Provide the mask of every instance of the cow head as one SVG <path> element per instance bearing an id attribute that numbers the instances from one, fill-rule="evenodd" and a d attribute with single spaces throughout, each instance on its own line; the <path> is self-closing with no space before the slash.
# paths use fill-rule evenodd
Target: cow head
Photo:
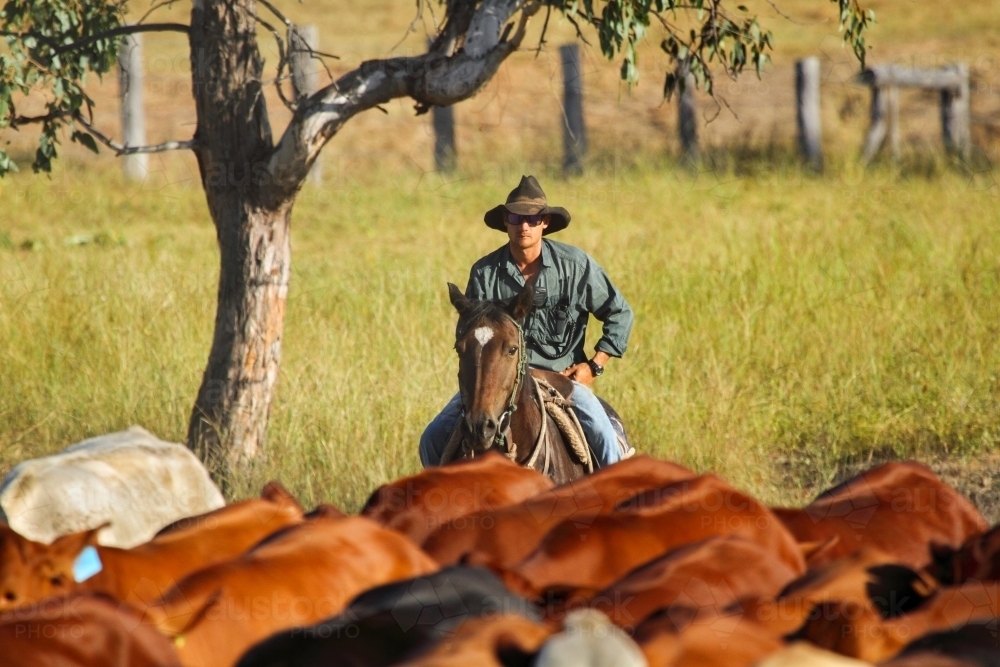
<path id="1" fill-rule="evenodd" d="M 73 573 L 74 564 L 84 547 L 96 545 L 97 533 L 103 527 L 62 536 L 49 545 L 32 541 L 18 534 L 5 524 L 0 524 L 0 612 L 36 603 L 47 598 L 64 596 L 77 588 Z"/>

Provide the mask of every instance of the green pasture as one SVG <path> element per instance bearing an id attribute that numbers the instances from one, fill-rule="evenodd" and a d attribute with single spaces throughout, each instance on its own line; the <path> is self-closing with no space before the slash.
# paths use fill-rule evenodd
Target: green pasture
<path id="1" fill-rule="evenodd" d="M 471 262 L 506 239 L 481 224 L 482 211 L 502 199 L 524 170 L 539 173 L 551 201 L 571 209 L 574 224 L 558 238 L 590 251 L 623 289 L 637 316 L 628 356 L 613 363 L 597 387 L 625 416 L 639 450 L 718 474 L 774 503 L 800 501 L 845 461 L 899 455 L 974 457 L 994 450 L 999 442 L 1000 217 L 994 171 L 973 175 L 932 164 L 919 169 L 861 168 L 851 163 L 833 164 L 824 177 L 812 177 L 778 159 L 751 169 L 726 167 L 694 173 L 655 163 L 597 166 L 585 179 L 563 180 L 541 168 L 511 164 L 449 178 L 405 169 L 357 174 L 328 170 L 325 184 L 304 189 L 293 214 L 293 278 L 286 320 L 282 372 L 272 414 L 267 455 L 234 495 L 255 493 L 267 479 L 278 478 L 310 504 L 324 499 L 354 510 L 378 483 L 419 469 L 416 445 L 421 429 L 456 389 L 452 312 L 445 285 L 448 280 L 464 286 Z M 167 440 L 181 441 L 210 344 L 218 261 L 214 233 L 200 189 L 190 180 L 152 189 L 124 185 L 113 167 L 69 161 L 50 178 L 20 173 L 0 186 L 0 474 L 22 459 L 53 452 L 83 438 L 140 424 Z"/>

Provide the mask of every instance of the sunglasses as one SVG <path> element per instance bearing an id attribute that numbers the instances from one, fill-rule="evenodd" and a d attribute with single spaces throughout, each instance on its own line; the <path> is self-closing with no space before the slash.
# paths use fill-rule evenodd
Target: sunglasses
<path id="1" fill-rule="evenodd" d="M 506 212 L 506 224 L 513 226 L 518 226 L 523 223 L 527 223 L 529 227 L 535 227 L 541 224 L 544 220 L 545 216 L 541 214 L 529 215 L 521 215 L 509 212 Z"/>

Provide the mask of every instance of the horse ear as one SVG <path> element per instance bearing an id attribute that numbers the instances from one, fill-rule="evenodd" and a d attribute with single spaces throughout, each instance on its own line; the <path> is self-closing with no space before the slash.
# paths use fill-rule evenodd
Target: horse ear
<path id="1" fill-rule="evenodd" d="M 460 289 L 455 285 L 451 283 L 448 283 L 450 301 L 461 317 L 471 306 L 471 301 L 467 299 Z"/>
<path id="2" fill-rule="evenodd" d="M 527 282 L 517 296 L 513 299 L 508 307 L 508 311 L 514 320 L 519 323 L 523 323 L 533 304 L 534 292 L 534 280 Z"/>

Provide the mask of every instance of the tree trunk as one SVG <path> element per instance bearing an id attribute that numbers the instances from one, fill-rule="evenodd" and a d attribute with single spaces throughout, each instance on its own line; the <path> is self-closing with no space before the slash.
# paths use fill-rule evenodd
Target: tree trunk
<path id="1" fill-rule="evenodd" d="M 195 0 L 190 31 L 193 90 L 198 118 L 196 154 L 210 213 L 216 228 L 221 260 L 215 328 L 211 351 L 189 424 L 188 443 L 222 482 L 263 448 L 272 396 L 279 369 L 283 323 L 290 269 L 289 222 L 294 192 L 279 196 L 266 167 L 273 145 L 261 88 L 263 66 L 256 43 L 253 0 L 219 3 Z"/>
<path id="2" fill-rule="evenodd" d="M 216 320 L 211 351 L 190 423 L 188 442 L 219 477 L 238 470 L 263 448 L 272 397 L 280 366 L 282 335 L 291 261 L 289 237 L 290 205 L 279 211 L 252 209 L 236 194 L 216 200 L 212 213 L 217 227 L 221 259 Z"/>

